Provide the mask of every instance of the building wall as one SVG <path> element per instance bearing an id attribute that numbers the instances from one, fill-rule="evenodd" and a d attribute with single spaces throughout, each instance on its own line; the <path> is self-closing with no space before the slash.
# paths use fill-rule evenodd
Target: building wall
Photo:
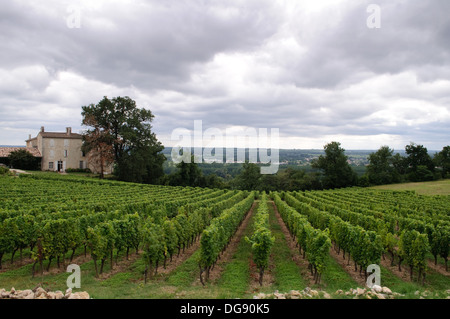
<path id="1" fill-rule="evenodd" d="M 83 162 L 82 168 L 87 168 L 87 158 L 83 156 L 81 149 L 82 143 L 81 139 L 50 138 L 38 136 L 38 145 L 41 144 L 42 162 L 42 170 L 51 170 L 56 171 L 58 168 L 58 161 L 62 161 L 64 163 L 63 170 L 70 168 L 72 169 L 76 169 L 80 168 L 80 162 Z"/>

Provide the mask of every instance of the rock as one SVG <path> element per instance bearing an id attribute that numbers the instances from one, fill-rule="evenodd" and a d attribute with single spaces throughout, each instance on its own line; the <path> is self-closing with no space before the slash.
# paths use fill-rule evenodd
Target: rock
<path id="1" fill-rule="evenodd" d="M 340 289 L 336 291 L 336 294 L 339 295 L 344 293 L 343 290 Z"/>
<path id="2" fill-rule="evenodd" d="M 296 290 L 292 290 L 288 293 L 292 296 L 300 296 L 302 295 L 300 291 Z"/>
<path id="3" fill-rule="evenodd" d="M 10 293 L 10 295 L 14 295 L 16 292 L 15 288 L 13 287 L 12 286 Z"/>
<path id="4" fill-rule="evenodd" d="M 79 297 L 80 296 L 74 293 L 73 294 L 71 293 L 67 299 L 82 299 Z"/>
<path id="5" fill-rule="evenodd" d="M 311 296 L 314 297 L 319 297 L 319 295 L 318 291 L 315 290 L 311 290 L 310 293 Z"/>
<path id="6" fill-rule="evenodd" d="M 56 291 L 55 294 L 55 298 L 53 299 L 59 299 L 57 300 L 62 299 L 64 298 L 64 294 L 60 291 Z"/>
<path id="7" fill-rule="evenodd" d="M 42 287 L 38 287 L 35 292 L 35 298 L 38 299 L 47 299 L 47 293 Z M 41 298 L 42 295 L 45 298 Z"/>
<path id="8" fill-rule="evenodd" d="M 391 295 L 392 293 L 392 291 L 387 287 L 383 287 L 382 290 L 383 293 L 386 294 Z"/>
<path id="9" fill-rule="evenodd" d="M 23 299 L 35 299 L 35 295 L 32 291 L 30 294 L 26 295 Z"/>
<path id="10" fill-rule="evenodd" d="M 379 299 L 386 299 L 384 294 L 378 293 L 377 292 L 376 297 Z"/>
<path id="11" fill-rule="evenodd" d="M 38 297 L 33 298 L 36 299 L 46 299 L 44 300 L 48 299 L 46 294 L 42 294 Z"/>
<path id="12" fill-rule="evenodd" d="M 373 285 L 372 288 L 373 291 L 377 293 L 381 293 L 382 291 L 382 287 L 378 285 Z"/>
<path id="13" fill-rule="evenodd" d="M 72 289 L 70 288 L 68 288 L 65 293 L 64 298 L 69 299 L 70 299 L 70 297 L 72 293 Z"/>
<path id="14" fill-rule="evenodd" d="M 2 291 L 4 292 L 2 292 L 0 297 L 3 299 L 9 299 L 10 297 L 10 292 L 9 292 L 5 290 Z"/>
<path id="15" fill-rule="evenodd" d="M 56 299 L 56 296 L 54 292 L 48 292 L 47 294 L 47 298 L 50 299 Z"/>
<path id="16" fill-rule="evenodd" d="M 277 292 L 275 292 L 274 295 L 275 298 L 278 299 L 286 299 L 285 295 Z"/>
<path id="17" fill-rule="evenodd" d="M 327 299 L 331 299 L 331 295 L 326 292 L 324 292 L 323 295 L 324 298 Z"/>
<path id="18" fill-rule="evenodd" d="M 356 295 L 364 295 L 366 291 L 365 289 L 357 288 L 356 291 Z"/>
<path id="19" fill-rule="evenodd" d="M 79 296 L 79 299 L 90 299 L 90 297 L 88 293 L 84 291 L 82 292 L 80 292 L 74 293 Z"/>
<path id="20" fill-rule="evenodd" d="M 34 298 L 34 294 L 32 290 L 30 289 L 26 289 L 28 290 L 22 290 L 24 291 L 17 292 L 17 298 L 20 299 L 28 299 L 30 298 L 25 298 L 29 295 L 33 295 L 33 299 Z"/>

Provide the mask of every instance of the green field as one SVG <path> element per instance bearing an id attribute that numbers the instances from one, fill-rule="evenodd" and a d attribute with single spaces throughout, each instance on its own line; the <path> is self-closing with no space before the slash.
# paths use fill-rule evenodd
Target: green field
<path id="1" fill-rule="evenodd" d="M 365 280 L 364 274 L 354 270 L 353 262 L 362 259 L 352 252 L 351 261 L 344 260 L 339 245 L 345 248 L 345 242 L 336 242 L 338 237 L 330 221 L 338 220 L 363 234 L 370 231 L 379 238 L 384 235 L 380 227 L 385 227 L 399 237 L 400 231 L 387 222 L 394 221 L 406 230 L 421 229 L 422 225 L 442 225 L 444 230 L 448 228 L 450 221 L 450 199 L 446 197 L 421 197 L 411 192 L 404 192 L 357 188 L 331 191 L 276 193 L 269 194 L 269 229 L 275 239 L 262 287 L 258 282 L 258 271 L 253 260 L 251 244 L 244 238 L 252 236 L 255 212 L 262 197 L 256 193 L 238 191 L 146 185 L 97 180 L 77 175 L 37 174 L 20 177 L 0 177 L 0 251 L 1 257 L 0 288 L 31 289 L 39 285 L 52 291 L 67 289 L 66 281 L 69 275 L 63 265 L 73 263 L 81 266 L 81 287 L 73 291 L 87 291 L 94 299 L 131 298 L 135 299 L 148 298 L 156 299 L 187 298 L 205 299 L 232 298 L 252 298 L 259 293 L 288 292 L 292 290 L 302 290 L 308 287 L 328 293 L 331 298 L 354 298 L 335 292 L 364 286 Z M 396 298 L 446 298 L 450 285 L 449 272 L 445 272 L 443 258 L 439 255 L 436 268 L 427 266 L 425 283 L 418 281 L 419 270 L 414 267 L 413 280 L 409 280 L 409 268 L 405 260 L 402 265 L 403 273 L 396 273 L 398 260 L 393 268 L 389 266 L 390 254 L 384 253 L 378 261 L 381 265 L 381 284 L 402 295 Z M 237 214 L 234 210 L 251 196 L 256 196 L 254 208 L 242 216 L 224 250 L 220 254 L 211 271 L 211 276 L 204 286 L 200 282 L 199 262 L 202 257 L 203 233 L 217 231 L 210 225 L 227 214 Z M 332 246 L 318 263 L 322 273 L 320 283 L 314 282 L 309 265 L 315 255 L 311 249 L 304 259 L 292 236 L 300 234 L 287 231 L 291 224 L 285 224 L 273 200 L 277 196 L 293 213 L 302 215 L 301 219 L 332 240 Z M 104 232 L 106 226 L 126 225 L 130 218 L 136 218 L 136 228 L 140 232 L 138 253 L 131 247 L 127 261 L 124 241 L 130 239 L 128 235 L 116 233 L 112 235 Z M 183 226 L 177 229 L 177 238 L 181 238 L 173 254 L 172 263 L 169 257 L 164 269 L 161 251 L 167 251 L 171 239 L 162 236 L 159 226 L 165 222 Z M 33 263 L 37 258 L 36 238 L 42 238 L 48 253 L 41 256 L 43 271 L 39 272 L 39 262 L 35 266 L 35 274 L 32 278 Z M 84 222 L 88 222 L 104 242 L 100 244 L 82 232 Z M 100 259 L 105 259 L 102 274 L 96 274 L 92 251 L 98 254 L 97 266 L 100 267 Z M 424 260 L 429 265 L 434 263 L 434 256 L 428 251 Z M 50 228 L 56 225 L 64 225 L 68 220 L 71 224 L 69 228 Z M 442 182 L 437 188 L 442 190 L 450 186 L 448 182 Z M 49 234 L 60 238 L 51 242 Z M 160 262 L 155 275 L 155 260 Z M 107 242 L 112 242 L 111 248 L 107 248 Z"/>
<path id="2" fill-rule="evenodd" d="M 409 183 L 397 184 L 385 185 L 372 187 L 372 189 L 392 190 L 405 191 L 414 191 L 418 194 L 425 195 L 450 195 L 450 179 L 445 180 L 426 182 Z"/>

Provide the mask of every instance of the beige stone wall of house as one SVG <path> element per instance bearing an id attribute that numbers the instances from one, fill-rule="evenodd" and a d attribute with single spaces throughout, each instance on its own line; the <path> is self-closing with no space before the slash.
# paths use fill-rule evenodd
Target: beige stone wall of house
<path id="1" fill-rule="evenodd" d="M 63 165 L 62 169 L 65 170 L 69 168 L 74 169 L 83 168 L 87 168 L 87 158 L 83 154 L 81 150 L 82 143 L 81 139 L 50 137 L 42 138 L 42 170 L 58 170 L 58 162 Z"/>
<path id="2" fill-rule="evenodd" d="M 56 171 L 60 170 L 64 171 L 69 168 L 74 169 L 84 169 L 89 168 L 93 173 L 100 173 L 100 166 L 89 161 L 89 156 L 85 156 L 81 150 L 82 144 L 82 136 L 79 134 L 73 133 L 70 127 L 66 128 L 66 132 L 45 132 L 44 127 L 41 127 L 41 130 L 35 138 L 31 138 L 31 134 L 26 142 L 27 147 L 33 148 L 37 148 L 42 156 L 41 169 L 45 171 Z M 104 168 L 104 174 L 110 174 L 113 172 L 113 164 L 112 164 Z"/>
<path id="3" fill-rule="evenodd" d="M 58 162 L 63 166 L 62 169 L 65 170 L 69 168 L 87 168 L 87 160 L 81 151 L 82 139 L 73 139 L 52 137 L 54 138 L 42 138 L 42 170 L 51 170 L 55 171 L 58 170 Z"/>
<path id="4" fill-rule="evenodd" d="M 81 152 L 82 138 L 80 134 L 73 133 L 70 127 L 66 128 L 66 132 L 45 132 L 44 127 L 41 127 L 41 130 L 35 138 L 28 137 L 30 138 L 26 141 L 28 147 L 33 147 L 38 149 L 42 156 L 41 169 L 44 170 L 56 171 L 61 170 L 63 171 L 69 168 L 73 169 L 84 168 L 88 168 L 87 157 Z"/>

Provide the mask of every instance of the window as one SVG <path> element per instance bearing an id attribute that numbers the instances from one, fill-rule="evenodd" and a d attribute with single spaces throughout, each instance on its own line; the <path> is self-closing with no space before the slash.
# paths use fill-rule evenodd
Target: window
<path id="1" fill-rule="evenodd" d="M 54 139 L 50 139 L 49 143 L 50 145 L 50 147 L 54 147 L 55 146 L 54 143 L 55 145 Z"/>
<path id="2" fill-rule="evenodd" d="M 68 157 L 68 150 L 64 150 L 64 157 Z"/>
<path id="3" fill-rule="evenodd" d="M 80 166 L 79 167 L 80 169 L 84 169 L 84 161 L 80 161 L 79 164 Z"/>
<path id="4" fill-rule="evenodd" d="M 53 164 L 53 162 L 49 162 L 49 170 L 52 169 L 53 169 L 54 162 Z"/>
<path id="5" fill-rule="evenodd" d="M 67 147 L 69 146 L 69 140 L 68 139 L 64 139 L 64 146 Z"/>
<path id="6" fill-rule="evenodd" d="M 54 158 L 54 150 L 50 150 L 49 155 L 50 158 Z"/>

